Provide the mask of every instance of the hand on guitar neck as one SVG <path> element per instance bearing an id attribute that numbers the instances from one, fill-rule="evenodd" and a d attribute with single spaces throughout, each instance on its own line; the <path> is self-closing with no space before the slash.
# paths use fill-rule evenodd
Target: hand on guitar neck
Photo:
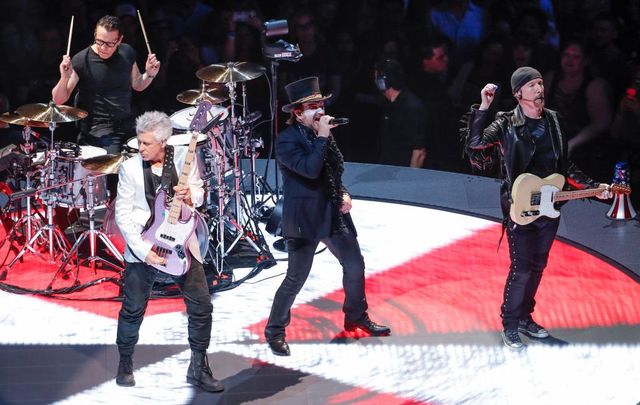
<path id="1" fill-rule="evenodd" d="M 187 185 L 183 185 L 179 184 L 175 186 L 174 187 L 174 196 L 173 198 L 183 202 L 185 204 L 191 207 L 193 206 L 193 204 L 191 200 L 191 196 L 190 187 Z"/>

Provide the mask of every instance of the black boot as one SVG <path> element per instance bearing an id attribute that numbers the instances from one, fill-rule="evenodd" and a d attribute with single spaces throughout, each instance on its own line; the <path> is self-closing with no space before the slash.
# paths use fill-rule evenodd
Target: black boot
<path id="1" fill-rule="evenodd" d="M 200 352 L 192 351 L 191 357 L 191 361 L 188 368 L 187 377 L 187 382 L 210 392 L 219 392 L 224 390 L 224 385 L 212 376 L 212 372 L 208 363 L 208 358 L 205 352 Z"/>
<path id="2" fill-rule="evenodd" d="M 120 358 L 116 380 L 117 385 L 126 387 L 130 387 L 135 385 L 135 381 L 133 373 L 133 368 L 132 359 L 131 355 L 120 355 Z"/>

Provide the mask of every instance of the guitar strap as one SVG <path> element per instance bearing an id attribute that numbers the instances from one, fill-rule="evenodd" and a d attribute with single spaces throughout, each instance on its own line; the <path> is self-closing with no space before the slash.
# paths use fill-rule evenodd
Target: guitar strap
<path id="1" fill-rule="evenodd" d="M 160 187 L 166 191 L 168 196 L 172 197 L 174 193 L 173 186 L 178 185 L 178 178 L 174 162 L 174 150 L 172 145 L 166 145 L 165 150 L 165 155 L 163 167 L 160 184 Z M 144 180 L 145 198 L 149 206 L 151 215 L 144 227 L 145 231 L 154 222 L 154 207 L 156 195 L 156 189 L 154 182 L 153 175 L 150 162 L 143 161 L 143 174 Z"/>

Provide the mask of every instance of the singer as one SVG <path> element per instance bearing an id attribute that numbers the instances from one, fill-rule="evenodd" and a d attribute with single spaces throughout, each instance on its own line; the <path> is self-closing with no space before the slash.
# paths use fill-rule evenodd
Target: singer
<path id="1" fill-rule="evenodd" d="M 344 328 L 349 331 L 360 329 L 374 336 L 389 335 L 390 328 L 379 325 L 370 320 L 365 292 L 364 262 L 357 239 L 357 233 L 349 212 L 352 206 L 351 198 L 342 182 L 343 158 L 329 130 L 337 125 L 329 123 L 335 118 L 324 113 L 324 101 L 332 95 L 322 96 L 317 77 L 309 77 L 288 84 L 285 88 L 290 102 L 281 109 L 291 115 L 287 122 L 289 126 L 278 135 L 276 142 L 277 159 L 281 167 L 284 187 L 282 229 L 288 252 L 288 267 L 286 276 L 275 294 L 268 322 L 265 329 L 265 337 L 273 353 L 282 356 L 290 356 L 290 349 L 286 339 L 285 328 L 289 325 L 291 308 L 297 295 L 302 288 L 310 272 L 316 248 L 322 241 L 343 266 L 344 306 Z"/>
<path id="2" fill-rule="evenodd" d="M 503 227 L 506 227 L 511 264 L 504 289 L 501 315 L 503 327 L 502 338 L 505 345 L 512 350 L 522 350 L 525 346 L 520 337 L 519 332 L 531 338 L 543 339 L 549 337 L 549 332 L 533 320 L 532 315 L 536 303 L 535 298 L 559 224 L 559 218 L 542 218 L 527 225 L 516 225 L 509 217 L 509 211 L 512 181 L 525 172 L 534 174 L 542 178 L 554 173 L 561 173 L 567 180 L 567 186 L 578 189 L 603 187 L 597 198 L 608 198 L 608 185 L 596 183 L 581 172 L 568 158 L 567 137 L 563 130 L 556 112 L 545 108 L 544 86 L 541 74 L 531 67 L 520 67 L 511 76 L 512 93 L 519 105 L 511 111 L 498 113 L 495 120 L 487 126 L 488 110 L 494 98 L 497 86 L 489 82 L 481 91 L 481 104 L 472 106 L 467 127 L 462 131 L 465 138 L 466 152 L 473 166 L 481 170 L 487 170 L 497 163 L 502 167 L 501 205 L 504 217 Z"/>

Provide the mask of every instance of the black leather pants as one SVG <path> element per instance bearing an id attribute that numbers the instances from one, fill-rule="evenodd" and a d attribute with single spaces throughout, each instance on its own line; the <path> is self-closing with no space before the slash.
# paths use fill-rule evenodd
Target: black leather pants
<path id="1" fill-rule="evenodd" d="M 559 218 L 554 219 L 542 217 L 527 225 L 517 225 L 511 221 L 508 222 L 506 231 L 509 244 L 509 250 L 511 263 L 509 272 L 504 289 L 504 297 L 501 312 L 502 321 L 504 329 L 517 329 L 519 320 L 530 320 L 535 306 L 535 296 L 541 280 L 544 268 L 546 267 L 550 249 L 557 232 L 559 222 Z"/>
<path id="2" fill-rule="evenodd" d="M 342 281 L 345 294 L 343 309 L 346 321 L 353 322 L 361 320 L 366 316 L 367 304 L 365 294 L 364 262 L 357 239 L 352 233 L 348 232 L 344 234 L 338 234 L 322 240 L 296 239 L 287 239 L 289 262 L 286 276 L 275 295 L 268 322 L 265 329 L 265 336 L 268 342 L 285 337 L 285 329 L 289 324 L 291 316 L 291 308 L 297 295 L 302 288 L 311 270 L 315 251 L 320 241 L 324 243 L 341 264 L 343 268 L 343 276 Z"/>
<path id="3" fill-rule="evenodd" d="M 124 298 L 118 319 L 117 338 L 116 342 L 121 355 L 132 355 L 139 336 L 139 329 L 143 319 L 156 275 L 158 271 L 153 267 L 140 262 L 132 263 L 127 262 L 125 267 L 123 292 Z M 209 345 L 212 325 L 212 312 L 213 308 L 202 264 L 192 258 L 190 270 L 184 275 L 174 279 L 183 295 L 188 317 L 188 340 L 192 350 L 201 352 L 205 352 Z"/>

